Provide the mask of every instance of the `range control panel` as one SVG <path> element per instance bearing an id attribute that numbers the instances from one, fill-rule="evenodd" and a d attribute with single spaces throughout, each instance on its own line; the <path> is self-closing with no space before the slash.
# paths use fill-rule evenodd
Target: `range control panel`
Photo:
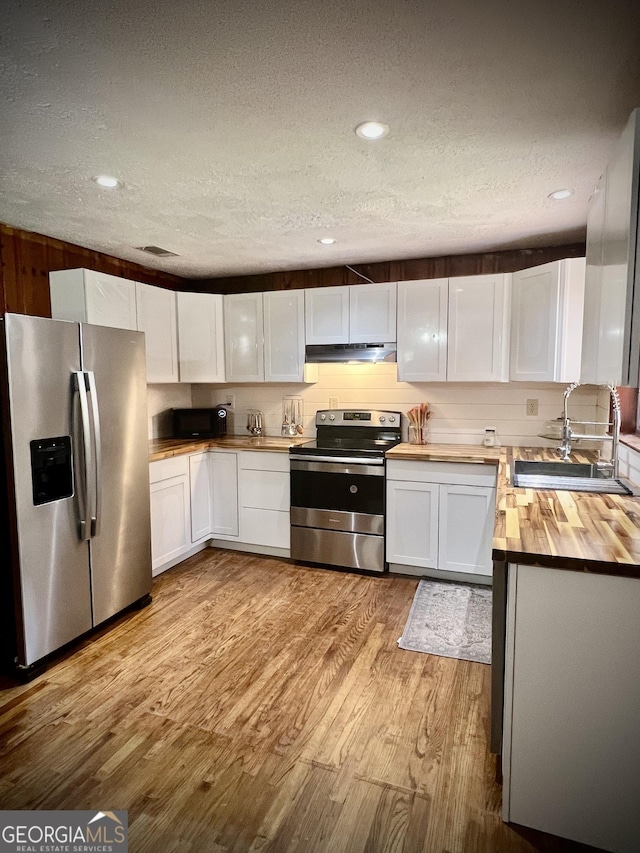
<path id="1" fill-rule="evenodd" d="M 401 422 L 401 413 L 394 411 L 368 410 L 330 410 L 319 410 L 316 415 L 316 425 L 354 426 L 363 427 L 369 426 L 377 428 L 389 425 L 399 427 Z"/>

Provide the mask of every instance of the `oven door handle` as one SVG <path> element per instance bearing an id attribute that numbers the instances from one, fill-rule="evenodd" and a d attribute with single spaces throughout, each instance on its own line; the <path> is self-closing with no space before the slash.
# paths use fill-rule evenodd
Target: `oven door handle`
<path id="1" fill-rule="evenodd" d="M 339 475 L 344 474 L 351 475 L 384 477 L 385 471 L 383 461 L 370 461 L 364 462 L 360 457 L 355 465 L 353 460 L 342 458 L 338 461 L 335 457 L 322 457 L 314 456 L 313 458 L 297 456 L 291 456 L 290 470 L 304 472 L 324 472 Z"/>
<path id="2" fill-rule="evenodd" d="M 352 457 L 341 456 L 341 457 L 317 455 L 313 454 L 314 456 L 298 454 L 290 454 L 290 460 L 313 462 L 327 462 L 339 464 L 344 463 L 354 464 L 384 466 L 384 458 L 374 458 Z"/>

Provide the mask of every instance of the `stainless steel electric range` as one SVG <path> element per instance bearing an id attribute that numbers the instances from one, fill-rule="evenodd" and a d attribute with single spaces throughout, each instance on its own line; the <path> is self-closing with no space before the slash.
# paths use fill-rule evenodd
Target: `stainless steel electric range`
<path id="1" fill-rule="evenodd" d="M 385 451 L 401 441 L 401 413 L 394 411 L 360 410 L 321 410 L 316 413 L 317 440 L 290 448 L 291 507 L 291 558 L 298 560 L 332 566 L 379 572 L 385 571 Z"/>

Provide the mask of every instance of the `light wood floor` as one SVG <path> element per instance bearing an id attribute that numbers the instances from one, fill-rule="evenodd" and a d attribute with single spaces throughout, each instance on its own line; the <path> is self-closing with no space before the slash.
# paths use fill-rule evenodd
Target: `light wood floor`
<path id="1" fill-rule="evenodd" d="M 516 831 L 500 822 L 500 788 L 494 781 L 495 764 L 488 752 L 490 667 L 400 650 L 396 646 L 418 581 L 397 577 L 370 577 L 298 566 L 280 560 L 207 550 L 157 578 L 152 606 L 128 616 L 26 685 L 0 684 L 0 809 L 128 809 L 131 853 L 251 851 L 325 853 L 420 853 L 522 853 L 589 849 L 526 830 Z"/>

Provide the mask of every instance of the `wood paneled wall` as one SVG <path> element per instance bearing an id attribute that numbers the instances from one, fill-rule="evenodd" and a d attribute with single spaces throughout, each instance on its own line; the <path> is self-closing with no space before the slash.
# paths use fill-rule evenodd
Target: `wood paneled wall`
<path id="1" fill-rule="evenodd" d="M 50 316 L 49 271 L 78 268 L 86 268 L 176 290 L 188 289 L 186 280 L 168 273 L 149 269 L 137 264 L 52 238 L 0 224 L 0 294 L 2 313 L 10 312 L 41 316 Z"/>
<path id="2" fill-rule="evenodd" d="M 344 266 L 232 277 L 203 279 L 186 279 L 56 239 L 0 224 L 0 307 L 3 311 L 50 317 L 50 306 L 48 274 L 53 270 L 87 268 L 175 290 L 228 293 L 280 290 L 361 283 L 362 279 Z M 514 271 L 566 257 L 584 256 L 584 242 L 552 247 L 405 260 L 363 264 L 350 264 L 360 273 L 376 282 L 420 279 Z"/>
<path id="3" fill-rule="evenodd" d="M 518 249 L 496 252 L 414 259 L 362 264 L 354 262 L 350 265 L 360 273 L 375 282 L 411 280 L 510 272 L 569 257 L 583 257 L 585 253 L 585 243 L 574 243 L 566 245 L 531 249 Z M 223 293 L 252 292 L 354 284 L 362 283 L 362 279 L 342 265 L 337 267 L 279 272 L 264 274 L 190 281 L 193 289 Z"/>

